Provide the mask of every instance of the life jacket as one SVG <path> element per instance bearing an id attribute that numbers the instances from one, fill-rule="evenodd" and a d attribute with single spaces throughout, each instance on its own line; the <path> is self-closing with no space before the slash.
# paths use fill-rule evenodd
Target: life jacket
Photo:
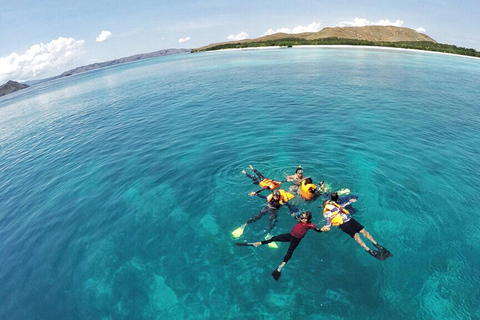
<path id="1" fill-rule="evenodd" d="M 281 189 L 277 191 L 281 192 L 280 193 L 280 196 L 279 203 L 282 205 L 294 198 L 294 195 L 285 191 Z M 271 193 L 271 194 L 267 196 L 267 202 L 271 202 L 271 201 L 273 198 L 273 193 Z"/>
<path id="2" fill-rule="evenodd" d="M 336 226 L 340 225 L 344 223 L 341 213 L 342 212 L 349 215 L 349 211 L 345 209 L 338 204 L 334 202 L 329 202 L 329 203 L 325 205 L 323 212 L 324 216 L 328 211 L 332 211 L 331 218 L 331 224 L 332 226 Z"/>
<path id="3" fill-rule="evenodd" d="M 261 187 L 265 189 L 273 190 L 279 187 L 282 183 L 283 182 L 278 182 L 271 179 L 264 179 L 259 182 L 260 187 Z"/>
<path id="4" fill-rule="evenodd" d="M 310 189 L 316 189 L 316 185 L 314 184 L 306 184 L 305 180 L 303 180 L 300 187 L 300 194 L 304 199 L 309 200 L 313 198 L 314 193 L 311 192 Z"/>

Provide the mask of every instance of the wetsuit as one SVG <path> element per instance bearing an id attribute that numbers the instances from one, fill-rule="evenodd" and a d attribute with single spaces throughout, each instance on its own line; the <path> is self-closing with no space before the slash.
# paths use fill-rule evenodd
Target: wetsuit
<path id="1" fill-rule="evenodd" d="M 256 176 L 251 175 L 247 173 L 245 173 L 246 176 L 252 179 L 254 185 L 259 185 L 260 181 L 266 179 L 258 170 L 254 169 L 252 169 Z"/>
<path id="2" fill-rule="evenodd" d="M 245 172 L 245 175 L 251 179 L 252 179 L 253 183 L 253 184 L 258 185 L 264 180 L 269 180 L 279 185 L 286 181 L 278 181 L 278 182 L 267 178 L 257 170 L 256 169 L 252 169 L 256 176 L 252 175 L 249 174 Z M 273 187 L 271 188 L 267 186 L 268 187 L 262 187 L 262 189 L 255 191 L 255 193 L 259 193 L 263 191 L 264 190 L 272 190 L 277 187 Z"/>
<path id="3" fill-rule="evenodd" d="M 279 200 L 273 199 L 265 205 L 257 214 L 249 219 L 246 223 L 248 224 L 256 221 L 260 219 L 263 215 L 269 214 L 269 226 L 267 232 L 270 232 L 275 226 L 277 222 L 278 212 L 282 205 Z M 295 213 L 295 208 L 287 202 L 285 204 L 289 209 L 291 213 Z M 256 194 L 259 198 L 267 199 L 266 195 Z"/>
<path id="4" fill-rule="evenodd" d="M 316 225 L 311 222 L 306 223 L 298 222 L 292 229 L 290 233 L 281 234 L 273 237 L 268 240 L 265 240 L 260 243 L 265 244 L 272 242 L 290 242 L 290 245 L 286 254 L 284 257 L 283 262 L 287 263 L 292 256 L 293 252 L 299 244 L 309 229 L 313 229 L 317 232 L 322 232 Z"/>

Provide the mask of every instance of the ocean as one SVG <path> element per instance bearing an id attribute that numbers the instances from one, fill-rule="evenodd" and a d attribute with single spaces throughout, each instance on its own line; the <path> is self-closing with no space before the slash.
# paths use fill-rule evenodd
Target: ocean
<path id="1" fill-rule="evenodd" d="M 0 319 L 12 320 L 37 319 L 312 319 L 480 319 L 480 209 L 478 204 L 480 187 L 480 60 L 426 52 L 354 47 L 312 47 L 302 48 L 226 51 L 173 55 L 106 68 L 40 84 L 0 98 Z M 271 179 L 283 180 L 300 165 L 316 183 L 323 179 L 332 191 L 347 188 L 357 197 L 354 216 L 376 240 L 394 255 L 383 262 L 372 257 L 337 227 L 326 233 L 308 232 L 276 282 L 270 274 L 282 261 L 289 244 L 277 243 L 280 248 L 235 246 L 235 242 L 264 240 L 268 215 L 249 225 L 238 240 L 230 234 L 265 206 L 265 200 L 247 193 L 260 189 L 241 173 L 251 165 Z M 324 225 L 320 200 L 306 203 L 297 196 L 290 201 L 301 210 L 311 210 L 314 224 Z M 288 233 L 295 223 L 286 207 L 280 209 L 273 234 Z M 280 187 L 289 190 L 290 181 Z"/>

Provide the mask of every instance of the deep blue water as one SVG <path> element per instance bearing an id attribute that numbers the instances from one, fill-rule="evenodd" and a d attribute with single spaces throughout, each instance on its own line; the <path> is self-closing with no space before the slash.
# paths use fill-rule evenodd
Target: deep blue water
<path id="1" fill-rule="evenodd" d="M 0 98 L 0 319 L 469 319 L 480 319 L 480 212 L 479 208 L 480 174 L 480 61 L 468 58 L 418 52 L 355 48 L 298 48 L 290 49 L 235 51 L 170 56 L 99 70 L 43 84 Z M 395 256 L 385 261 L 375 260 L 339 229 L 320 234 L 309 231 L 276 283 L 269 274 L 282 260 L 288 245 L 279 243 L 280 249 L 235 247 L 231 232 L 260 210 L 265 201 L 246 195 L 257 188 L 240 172 L 251 164 L 269 177 L 281 179 L 301 165 L 313 181 L 325 180 L 334 190 L 347 187 L 358 197 L 356 217 L 379 243 L 387 247 Z M 266 217 L 247 227 L 240 241 L 263 240 Z M 282 207 L 274 234 L 289 232 L 295 222 Z M 323 222 L 317 203 L 304 203 L 297 197 L 291 201 L 314 214 L 313 222 L 321 226 Z"/>

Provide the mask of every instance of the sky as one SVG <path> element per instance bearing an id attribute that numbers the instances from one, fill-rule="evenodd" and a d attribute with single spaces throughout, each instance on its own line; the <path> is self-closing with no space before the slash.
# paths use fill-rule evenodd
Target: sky
<path id="1" fill-rule="evenodd" d="M 62 0 L 18 0 L 14 1 L 0 0 L 0 85 L 9 80 L 19 81 L 36 80 L 58 75 L 73 68 L 97 62 L 102 62 L 137 54 L 172 48 L 197 48 L 211 43 L 254 38 L 277 32 L 295 33 L 319 31 L 325 27 L 379 25 L 392 25 L 410 28 L 426 34 L 438 42 L 480 50 L 480 0 L 396 0 L 338 0 L 334 1 L 318 0 L 245 0 L 241 1 L 229 0 L 155 0 L 84 0 L 80 1 Z"/>

